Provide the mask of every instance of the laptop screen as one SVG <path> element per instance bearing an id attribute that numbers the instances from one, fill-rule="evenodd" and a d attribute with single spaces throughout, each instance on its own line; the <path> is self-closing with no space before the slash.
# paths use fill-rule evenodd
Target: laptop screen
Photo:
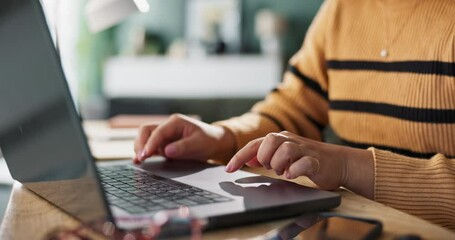
<path id="1" fill-rule="evenodd" d="M 0 0 L 0 147 L 13 177 L 34 192 L 86 223 L 101 223 L 111 219 L 98 179 L 93 161 L 82 130 L 79 117 L 75 109 L 60 63 L 58 55 L 53 44 L 40 2 L 36 0 Z"/>

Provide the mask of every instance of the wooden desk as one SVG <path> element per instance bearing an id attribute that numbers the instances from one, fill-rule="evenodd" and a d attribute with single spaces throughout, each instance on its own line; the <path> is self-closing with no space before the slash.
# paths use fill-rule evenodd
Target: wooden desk
<path id="1" fill-rule="evenodd" d="M 69 216 L 39 197 L 27 190 L 21 184 L 17 183 L 13 186 L 13 190 L 0 231 L 0 239 L 42 239 L 52 230 L 58 227 L 63 227 L 74 228 L 80 225 L 78 221 Z M 410 234 L 416 234 L 426 239 L 455 239 L 455 233 L 443 228 L 418 218 L 359 196 L 344 189 L 337 190 L 342 196 L 342 202 L 340 206 L 332 211 L 357 216 L 377 219 L 383 222 L 384 228 L 382 239 L 392 239 L 399 235 Z M 287 223 L 290 219 L 256 224 L 214 231 L 204 234 L 203 239 L 243 239 L 260 235 Z M 311 183 L 305 178 L 299 178 L 298 183 L 311 186 Z M 271 175 L 271 173 L 263 170 L 255 169 L 254 172 L 266 175 Z M 101 238 L 95 235 L 95 238 Z"/>
<path id="2" fill-rule="evenodd" d="M 58 227 L 67 227 L 71 229 L 76 228 L 80 223 L 74 219 L 23 187 L 20 183 L 15 183 L 13 190 L 0 231 L 0 239 L 43 239 L 49 232 Z M 392 239 L 399 235 L 410 234 L 416 234 L 426 239 L 455 239 L 455 233 L 443 228 L 418 218 L 383 205 L 359 196 L 344 189 L 337 190 L 342 196 L 342 202 L 340 206 L 332 211 L 357 216 L 379 219 L 384 225 L 384 229 L 382 239 Z M 253 237 L 259 235 L 286 224 L 289 219 L 231 228 L 213 231 L 205 234 L 203 239 L 243 239 Z M 100 236 L 93 235 L 95 239 L 102 239 Z"/>

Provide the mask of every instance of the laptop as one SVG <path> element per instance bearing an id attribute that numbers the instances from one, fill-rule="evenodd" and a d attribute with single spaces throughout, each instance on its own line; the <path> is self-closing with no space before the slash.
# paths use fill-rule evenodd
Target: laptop
<path id="1" fill-rule="evenodd" d="M 223 166 L 194 161 L 173 161 L 158 157 L 153 158 L 141 165 L 133 165 L 131 160 L 96 163 L 89 150 L 86 137 L 81 126 L 81 120 L 75 108 L 61 65 L 59 57 L 52 40 L 41 4 L 38 0 L 1 0 L 0 5 L 0 147 L 13 178 L 30 190 L 64 211 L 97 230 L 106 222 L 114 223 L 117 228 L 129 230 L 143 228 L 145 223 L 138 221 L 127 221 L 136 217 L 153 216 L 156 212 L 187 206 L 194 216 L 207 221 L 207 229 L 223 227 L 293 216 L 303 213 L 330 209 L 340 205 L 340 196 L 336 193 L 309 188 L 285 181 L 265 177 L 240 170 L 231 174 L 226 173 Z"/>

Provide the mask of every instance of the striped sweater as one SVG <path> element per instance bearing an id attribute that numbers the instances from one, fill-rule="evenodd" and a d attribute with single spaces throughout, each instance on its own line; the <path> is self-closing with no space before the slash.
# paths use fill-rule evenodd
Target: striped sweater
<path id="1" fill-rule="evenodd" d="M 249 113 L 220 123 L 235 133 L 238 149 L 254 138 L 261 137 L 270 132 L 285 130 L 313 139 L 322 140 L 322 129 L 329 124 L 338 136 L 348 145 L 368 149 L 373 152 L 375 171 L 375 200 L 455 230 L 455 91 L 455 0 L 326 0 L 310 27 L 302 47 L 290 61 L 290 65 L 282 83 L 261 102 L 257 103 Z"/>

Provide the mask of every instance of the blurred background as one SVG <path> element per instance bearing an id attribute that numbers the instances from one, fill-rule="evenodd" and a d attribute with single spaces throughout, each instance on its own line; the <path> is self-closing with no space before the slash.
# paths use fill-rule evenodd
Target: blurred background
<path id="1" fill-rule="evenodd" d="M 198 115 L 203 121 L 211 122 L 231 117 L 248 111 L 255 102 L 261 99 L 280 82 L 288 60 L 301 46 L 305 33 L 323 0 L 117 0 L 84 0 L 76 1 L 42 0 L 53 37 L 60 50 L 63 65 L 74 100 L 82 116 L 86 119 L 104 119 L 120 114 L 168 114 L 177 112 Z M 3 161 L 0 161 L 0 215 L 4 213 L 12 183 Z"/>
<path id="2" fill-rule="evenodd" d="M 103 1 L 71 1 L 43 0 L 48 3 L 51 18 L 58 19 L 57 29 L 68 80 L 82 115 L 87 119 L 104 118 L 123 113 L 138 114 L 181 112 L 200 115 L 203 121 L 210 122 L 236 115 L 247 111 L 255 101 L 260 99 L 278 84 L 288 60 L 300 47 L 306 31 L 321 4 L 322 0 L 181 0 L 105 0 L 113 6 L 119 2 L 139 2 L 144 1 L 149 4 L 145 9 L 124 13 L 112 11 L 106 6 L 100 6 L 98 11 L 89 9 L 90 3 Z M 102 28 L 94 29 L 103 20 L 105 15 L 127 15 Z"/>

